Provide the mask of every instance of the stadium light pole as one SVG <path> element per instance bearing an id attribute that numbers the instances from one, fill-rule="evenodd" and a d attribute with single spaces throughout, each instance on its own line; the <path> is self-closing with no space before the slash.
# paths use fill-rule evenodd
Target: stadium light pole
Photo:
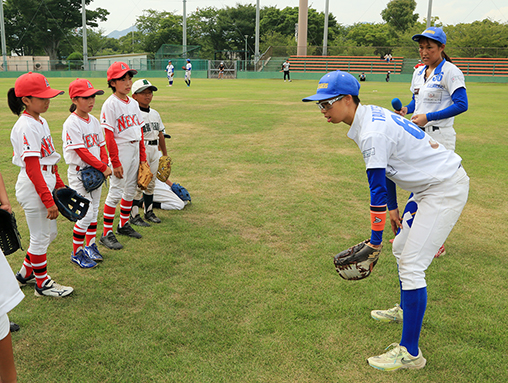
<path id="1" fill-rule="evenodd" d="M 431 22 L 432 6 L 432 0 L 429 0 L 428 6 L 427 21 L 426 27 L 429 28 L 431 26 Z"/>
<path id="2" fill-rule="evenodd" d="M 186 0 L 183 0 L 183 53 L 184 59 L 187 55 L 187 42 L 186 23 Z"/>
<path id="3" fill-rule="evenodd" d="M 260 35 L 259 37 L 260 23 L 260 2 L 261 1 L 257 0 L 256 5 L 256 14 L 255 35 L 255 64 L 257 64 L 259 60 L 260 56 L 259 47 L 259 41 Z"/>
<path id="4" fill-rule="evenodd" d="M 297 55 L 302 56 L 307 56 L 307 35 L 308 13 L 308 0 L 300 0 L 299 3 L 298 29 L 297 54 Z"/>
<path id="5" fill-rule="evenodd" d="M 327 56 L 327 51 L 328 31 L 328 20 L 329 4 L 329 0 L 326 0 L 325 3 L 325 15 L 324 26 L 323 45 L 323 51 L 322 56 Z"/>
<path id="6" fill-rule="evenodd" d="M 82 0 L 82 23 L 83 43 L 83 62 L 84 70 L 88 70 L 88 62 L 87 43 L 87 38 L 86 17 L 86 7 L 85 0 Z"/>
<path id="7" fill-rule="evenodd" d="M 4 19 L 3 4 L 3 0 L 0 0 L 0 6 L 1 34 L 1 45 L 3 60 L 4 71 L 8 71 L 7 61 L 6 56 L 6 48 L 5 27 Z"/>

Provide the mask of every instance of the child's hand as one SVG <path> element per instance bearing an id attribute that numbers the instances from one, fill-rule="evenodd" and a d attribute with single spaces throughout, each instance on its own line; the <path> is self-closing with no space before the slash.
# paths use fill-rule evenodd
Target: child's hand
<path id="1" fill-rule="evenodd" d="M 116 178 L 122 179 L 123 177 L 123 166 L 120 165 L 119 167 L 113 169 L 113 173 Z"/>
<path id="2" fill-rule="evenodd" d="M 110 176 L 111 176 L 112 172 L 111 168 L 108 165 L 106 169 L 103 173 L 104 177 L 106 178 Z"/>
<path id="3" fill-rule="evenodd" d="M 52 207 L 47 208 L 47 219 L 53 220 L 57 218 L 59 213 L 56 205 L 50 206 Z"/>
<path id="4" fill-rule="evenodd" d="M 12 213 L 12 208 L 10 204 L 2 204 L 0 207 L 1 209 L 5 210 L 10 213 Z"/>

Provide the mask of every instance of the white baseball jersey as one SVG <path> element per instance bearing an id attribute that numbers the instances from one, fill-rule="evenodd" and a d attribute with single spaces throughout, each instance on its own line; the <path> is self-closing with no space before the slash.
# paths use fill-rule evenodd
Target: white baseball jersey
<path id="1" fill-rule="evenodd" d="M 164 132 L 165 128 L 159 113 L 151 107 L 149 112 L 140 111 L 144 121 L 143 130 L 144 135 L 144 139 L 150 141 L 159 139 L 159 132 Z"/>
<path id="2" fill-rule="evenodd" d="M 41 121 L 38 121 L 28 113 L 24 112 L 19 118 L 12 129 L 10 137 L 14 152 L 12 160 L 12 163 L 20 167 L 25 167 L 25 163 L 24 159 L 27 157 L 39 157 L 41 165 L 54 165 L 58 163 L 61 157 L 56 151 L 54 146 L 49 127 L 46 121 L 43 117 L 39 117 Z"/>
<path id="3" fill-rule="evenodd" d="M 67 164 L 73 164 L 82 168 L 90 166 L 82 160 L 76 152 L 76 149 L 84 148 L 89 150 L 90 153 L 100 161 L 100 148 L 105 145 L 105 142 L 103 132 L 99 122 L 95 117 L 89 114 L 88 120 L 83 119 L 75 113 L 72 113 L 66 120 L 63 125 L 62 137 L 64 157 Z"/>
<path id="4" fill-rule="evenodd" d="M 174 74 L 174 66 L 172 64 L 168 64 L 166 67 L 167 76 L 170 77 L 172 77 Z"/>
<path id="5" fill-rule="evenodd" d="M 123 100 L 112 94 L 104 103 L 101 110 L 101 124 L 104 129 L 108 129 L 114 133 L 115 140 L 117 144 L 141 140 L 141 129 L 144 124 L 140 109 L 138 103 L 133 99 L 128 96 L 128 100 Z"/>
<path id="6" fill-rule="evenodd" d="M 189 61 L 186 65 L 186 71 L 189 72 L 192 70 L 192 65 Z"/>
<path id="7" fill-rule="evenodd" d="M 363 154 L 367 169 L 381 168 L 386 169 L 386 176 L 402 188 L 415 193 L 426 189 L 431 185 L 440 183 L 451 178 L 457 171 L 461 163 L 462 158 L 452 151 L 446 149 L 418 127 L 407 119 L 379 106 L 359 104 L 353 122 L 347 136 L 355 141 Z"/>
<path id="8" fill-rule="evenodd" d="M 414 95 L 415 103 L 415 109 L 413 114 L 425 114 L 442 110 L 453 104 L 451 96 L 456 90 L 462 87 L 466 89 L 464 76 L 460 69 L 453 64 L 443 59 L 442 61 L 425 81 L 425 72 L 426 66 L 416 68 L 414 72 L 410 89 Z M 453 127 L 454 117 L 445 119 L 429 121 L 425 126 Z"/>
<path id="9" fill-rule="evenodd" d="M 290 63 L 289 62 L 285 62 L 281 65 L 283 66 L 283 71 L 289 71 L 290 67 Z"/>

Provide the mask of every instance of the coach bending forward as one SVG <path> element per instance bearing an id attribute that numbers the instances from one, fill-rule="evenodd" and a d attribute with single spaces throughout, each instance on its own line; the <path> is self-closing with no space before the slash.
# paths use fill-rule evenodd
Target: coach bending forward
<path id="1" fill-rule="evenodd" d="M 421 369 L 427 364 L 419 347 L 419 338 L 427 301 L 425 271 L 431 263 L 438 249 L 448 236 L 458 219 L 467 200 L 469 187 L 469 178 L 461 165 L 461 157 L 452 151 L 446 149 L 416 125 L 403 117 L 379 106 L 360 104 L 359 96 L 360 83 L 351 75 L 345 72 L 336 71 L 323 76 L 319 82 L 316 94 L 303 99 L 303 101 L 317 101 L 321 112 L 328 122 L 337 123 L 343 122 L 350 126 L 347 136 L 355 142 L 361 150 L 366 166 L 371 198 L 371 246 L 377 248 L 381 246 L 387 206 L 392 230 L 395 234 L 399 227 L 408 235 L 395 237 L 393 253 L 397 260 L 401 291 L 401 301 L 404 311 L 402 335 L 400 343 L 393 343 L 391 350 L 381 355 L 368 358 L 368 363 L 375 368 L 388 371 L 403 368 Z M 400 217 L 396 197 L 396 185 L 413 193 L 419 207 L 417 216 Z M 407 225 L 409 219 L 413 219 L 412 226 Z"/>

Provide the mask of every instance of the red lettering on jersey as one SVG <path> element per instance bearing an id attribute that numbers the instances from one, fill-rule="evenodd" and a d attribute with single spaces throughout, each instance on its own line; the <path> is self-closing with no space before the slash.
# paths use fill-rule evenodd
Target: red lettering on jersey
<path id="1" fill-rule="evenodd" d="M 99 146 L 99 135 L 96 133 L 91 133 L 91 134 L 84 136 L 83 137 L 86 148 L 89 148 L 93 146 Z"/>
<path id="2" fill-rule="evenodd" d="M 118 126 L 119 132 L 120 132 L 133 126 L 140 125 L 139 123 L 139 119 L 136 118 L 136 115 L 129 116 L 125 116 L 123 115 L 117 120 L 118 122 Z"/>
<path id="3" fill-rule="evenodd" d="M 27 140 L 25 135 L 23 135 L 23 144 L 24 150 L 29 150 L 30 148 L 30 146 Z"/>
<path id="4" fill-rule="evenodd" d="M 129 126 L 126 126 L 125 117 L 123 115 L 117 120 L 118 124 L 118 128 L 119 132 L 121 132 L 127 128 Z"/>
<path id="5" fill-rule="evenodd" d="M 66 143 L 69 144 L 67 145 L 72 144 L 72 140 L 69 135 L 70 134 L 66 133 Z"/>
<path id="6" fill-rule="evenodd" d="M 51 136 L 46 136 L 48 137 L 43 137 L 41 141 L 41 157 L 45 157 L 49 156 L 56 151 L 55 150 L 52 140 Z"/>

